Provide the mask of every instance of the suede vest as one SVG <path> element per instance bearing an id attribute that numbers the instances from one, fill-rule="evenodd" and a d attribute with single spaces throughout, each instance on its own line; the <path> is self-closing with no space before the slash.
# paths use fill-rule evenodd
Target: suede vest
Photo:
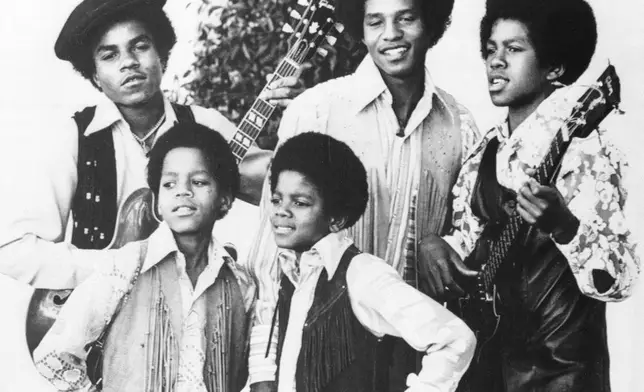
<path id="1" fill-rule="evenodd" d="M 179 278 L 174 260 L 169 258 L 140 275 L 129 297 L 114 321 L 106 339 L 103 364 L 103 390 L 107 392 L 135 391 L 148 392 L 174 391 L 178 368 L 183 316 L 180 290 L 176 282 Z M 206 357 L 203 375 L 208 392 L 238 392 L 244 387 L 248 374 L 248 356 L 249 334 L 251 312 L 246 313 L 242 291 L 233 272 L 225 262 L 214 284 L 206 290 L 207 316 L 205 332 L 207 338 Z"/>
<path id="2" fill-rule="evenodd" d="M 322 271 L 315 289 L 315 294 L 312 306 L 307 315 L 302 337 L 302 344 L 297 363 L 296 388 L 297 392 L 372 392 L 386 389 L 386 366 L 383 366 L 383 357 L 380 353 L 380 340 L 362 326 L 352 311 L 346 281 L 346 272 L 353 257 L 361 252 L 352 244 L 343 255 L 333 278 L 329 282 L 326 268 Z M 286 276 L 282 276 L 279 298 L 279 320 L 278 363 L 279 364 L 289 317 L 290 308 L 294 287 Z"/>
<path id="3" fill-rule="evenodd" d="M 609 392 L 609 357 L 606 337 L 605 304 L 582 294 L 566 259 L 549 236 L 534 227 L 526 238 L 511 249 L 509 256 L 497 275 L 496 284 L 500 298 L 497 309 L 502 314 L 499 329 L 493 341 L 487 342 L 478 361 L 473 362 L 458 391 L 479 392 L 495 391 L 504 392 L 561 391 L 570 392 Z M 513 202 L 511 194 L 499 185 L 496 176 L 496 154 L 499 143 L 495 138 L 488 145 L 482 159 L 471 203 L 473 211 L 486 225 L 474 251 L 471 267 L 487 260 L 489 241 L 498 238 Z"/>
<path id="4" fill-rule="evenodd" d="M 73 117 L 77 125 L 78 131 L 78 159 L 77 164 L 78 182 L 72 204 L 73 227 L 72 234 L 72 243 L 77 247 L 83 249 L 104 249 L 109 245 L 114 234 L 117 216 L 117 183 L 116 162 L 113 137 L 112 133 L 105 130 L 98 131 L 86 136 L 85 131 L 94 118 L 96 107 L 92 106 L 75 113 Z M 187 106 L 172 104 L 173 109 L 179 122 L 194 122 L 194 116 L 191 109 Z"/>

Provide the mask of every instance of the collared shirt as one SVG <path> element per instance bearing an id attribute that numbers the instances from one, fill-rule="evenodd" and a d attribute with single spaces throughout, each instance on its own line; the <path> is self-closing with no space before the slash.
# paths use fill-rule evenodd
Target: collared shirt
<path id="1" fill-rule="evenodd" d="M 615 146 L 602 139 L 597 130 L 584 139 L 574 138 L 565 154 L 555 184 L 571 211 L 580 221 L 578 232 L 569 244 L 555 244 L 568 261 L 580 289 L 586 295 L 604 301 L 617 301 L 628 297 L 635 278 L 639 273 L 640 265 L 630 233 L 626 226 L 623 210 L 627 195 L 621 183 L 622 172 L 626 165 L 625 159 Z M 552 139 L 570 113 L 577 99 L 574 90 L 563 89 L 554 93 L 547 99 L 510 135 L 505 121 L 488 133 L 464 165 L 454 188 L 454 231 L 444 239 L 463 257 L 471 253 L 483 227 L 478 218 L 473 214 L 470 204 L 482 156 L 488 143 L 492 138 L 497 137 L 500 143 L 496 158 L 498 180 L 501 185 L 517 192 L 528 178 L 525 170 L 538 167 L 548 151 Z M 605 292 L 599 292 L 595 286 L 592 273 L 596 270 L 605 271 L 615 279 L 613 286 Z"/>
<path id="2" fill-rule="evenodd" d="M 61 311 L 56 321 L 34 352 L 34 361 L 39 372 L 60 390 L 74 390 L 89 383 L 85 371 L 85 345 L 97 339 L 101 332 L 112 317 L 123 295 L 130 290 L 139 263 L 141 243 L 137 241 L 117 250 L 100 251 L 101 261 L 96 272 L 74 290 Z M 141 268 L 141 274 L 160 263 L 175 262 L 180 277 L 177 283 L 180 287 L 183 319 L 179 345 L 179 364 L 175 390 L 179 392 L 206 391 L 203 376 L 206 344 L 204 330 L 206 323 L 206 306 L 204 292 L 214 284 L 223 263 L 233 263 L 223 247 L 213 237 L 209 245 L 207 256 L 208 264 L 199 276 L 194 288 L 185 270 L 185 258 L 178 249 L 171 231 L 164 222 L 148 239 L 147 252 Z M 239 287 L 251 287 L 243 292 L 246 312 L 252 307 L 255 296 L 254 286 L 247 279 Z M 81 362 L 70 360 L 77 357 Z M 63 367 L 56 365 L 62 363 Z"/>
<path id="3" fill-rule="evenodd" d="M 356 225 L 350 229 L 350 235 L 362 251 L 380 256 L 401 274 L 403 270 L 413 196 L 418 191 L 420 173 L 419 160 L 422 130 L 428 129 L 435 99 L 444 101 L 447 94 L 436 88 L 426 68 L 424 92 L 403 130 L 404 137 L 395 136 L 401 130 L 392 106 L 392 96 L 372 59 L 368 55 L 354 74 L 325 82 L 306 91 L 291 103 L 283 116 L 279 131 L 280 142 L 300 133 L 310 131 L 327 134 L 348 144 L 361 160 L 367 170 L 370 194 L 366 212 Z M 279 274 L 275 259 L 276 249 L 268 220 L 270 190 L 266 183 L 262 200 L 260 231 L 248 257 L 249 268 L 258 277 L 260 296 L 257 308 L 258 323 L 251 337 L 251 364 L 258 370 L 263 369 L 261 377 L 266 378 L 275 371 L 273 355 L 265 362 L 264 357 L 270 325 L 277 294 Z M 459 142 L 463 158 L 468 155 L 479 138 L 478 131 L 469 112 L 459 104 L 458 112 L 451 115 L 459 117 L 461 133 L 458 138 L 447 137 L 438 143 L 449 145 Z M 257 376 L 251 373 L 251 382 Z"/>
<path id="4" fill-rule="evenodd" d="M 454 391 L 461 377 L 471 361 L 476 343 L 472 333 L 464 323 L 441 305 L 404 282 L 397 271 L 381 259 L 366 253 L 360 253 L 353 258 L 347 270 L 347 287 L 352 310 L 361 324 L 376 336 L 392 335 L 404 338 L 414 349 L 425 352 L 420 373 L 409 375 L 407 382 L 410 391 Z M 302 253 L 299 262 L 292 251 L 281 250 L 278 258 L 282 270 L 295 287 L 291 302 L 289 317 L 279 368 L 278 392 L 295 392 L 295 379 L 305 320 L 314 300 L 315 289 L 321 273 L 326 268 L 329 281 L 333 278 L 344 252 L 353 242 L 342 232 L 327 235 L 306 252 Z"/>
<path id="5" fill-rule="evenodd" d="M 95 263 L 83 253 L 76 256 L 74 247 L 63 241 L 77 184 L 78 128 L 73 119 L 69 118 L 62 122 L 52 121 L 50 132 L 56 133 L 55 137 L 47 138 L 47 144 L 40 140 L 33 140 L 29 146 L 13 146 L 20 153 L 0 158 L 3 167 L 20 169 L 3 171 L 0 175 L 3 183 L 12 184 L 12 191 L 0 193 L 0 273 L 39 288 L 61 289 L 74 287 L 92 272 Z M 117 185 L 117 202 L 119 206 L 135 190 L 147 186 L 146 177 L 147 158 L 115 104 L 103 96 L 96 108 L 95 115 L 85 131 L 86 135 L 98 132 L 111 132 L 113 136 L 116 161 Z M 237 129 L 223 115 L 214 110 L 191 106 L 196 121 L 219 132 L 229 140 Z M 165 118 L 155 136 L 155 140 L 169 129 L 176 121 L 176 116 L 169 101 L 164 100 Z M 218 227 L 222 228 L 227 225 L 223 220 Z M 1 159 L 11 159 L 7 163 Z"/>

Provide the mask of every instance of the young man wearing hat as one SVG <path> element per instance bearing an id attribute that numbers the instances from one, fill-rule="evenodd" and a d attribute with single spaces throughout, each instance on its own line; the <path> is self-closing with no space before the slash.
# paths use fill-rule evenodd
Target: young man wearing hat
<path id="1" fill-rule="evenodd" d="M 160 85 L 170 51 L 177 39 L 172 25 L 162 8 L 166 0 L 84 0 L 74 9 L 62 29 L 55 45 L 55 54 L 61 59 L 70 62 L 78 72 L 104 94 L 102 101 L 77 113 L 61 127 L 54 126 L 59 134 L 54 145 L 48 146 L 49 154 L 41 154 L 22 167 L 26 184 L 7 197 L 7 204 L 13 206 L 0 223 L 0 273 L 40 288 L 61 289 L 74 287 L 93 270 L 92 257 L 76 249 L 103 249 L 110 243 L 114 233 L 118 208 L 133 191 L 146 186 L 145 173 L 148 152 L 155 141 L 177 121 L 195 121 L 218 131 L 229 140 L 235 132 L 236 127 L 217 111 L 196 106 L 189 107 L 172 104 L 162 94 Z M 241 166 L 242 186 L 238 197 L 251 202 L 258 199 L 270 154 L 253 146 Z M 263 97 L 269 104 L 285 104 L 302 90 L 296 76 L 277 81 L 271 91 Z M 72 246 L 63 242 L 70 213 L 74 219 L 71 230 Z"/>

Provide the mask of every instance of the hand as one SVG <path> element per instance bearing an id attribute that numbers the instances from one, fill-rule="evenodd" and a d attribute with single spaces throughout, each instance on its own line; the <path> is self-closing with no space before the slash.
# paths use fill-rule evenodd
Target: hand
<path id="1" fill-rule="evenodd" d="M 276 392 L 277 390 L 277 383 L 274 381 L 263 381 L 261 382 L 255 383 L 250 385 L 250 391 L 253 392 Z"/>
<path id="2" fill-rule="evenodd" d="M 556 241 L 563 244 L 570 242 L 576 234 L 579 226 L 579 221 L 572 213 L 567 206 L 563 197 L 556 188 L 539 184 L 534 178 L 530 178 L 519 190 L 517 194 L 517 211 L 526 222 L 536 226 L 545 233 L 552 234 Z"/>
<path id="3" fill-rule="evenodd" d="M 419 246 L 419 260 L 418 265 L 420 280 L 419 284 L 422 292 L 437 300 L 444 300 L 446 296 L 450 295 L 461 296 L 465 294 L 463 290 L 456 282 L 453 278 L 470 277 L 476 277 L 478 273 L 468 268 L 451 246 L 438 235 L 432 234 L 422 240 Z"/>
<path id="4" fill-rule="evenodd" d="M 302 73 L 313 66 L 309 63 L 304 63 L 294 75 L 276 80 L 269 84 L 258 97 L 275 106 L 287 107 L 291 101 L 305 90 L 305 86 L 302 77 Z M 273 74 L 268 75 L 268 80 L 272 80 Z"/>

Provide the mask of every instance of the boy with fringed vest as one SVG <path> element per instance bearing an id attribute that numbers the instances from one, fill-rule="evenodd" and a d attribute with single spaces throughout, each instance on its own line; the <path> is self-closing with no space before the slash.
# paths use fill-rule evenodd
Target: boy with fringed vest
<path id="1" fill-rule="evenodd" d="M 214 224 L 226 214 L 239 187 L 239 173 L 234 157 L 225 139 L 218 133 L 196 123 L 178 123 L 158 140 L 151 152 L 148 167 L 148 184 L 158 198 L 158 212 L 163 221 L 158 228 L 147 240 L 131 243 L 118 250 L 96 251 L 94 256 L 106 259 L 97 264 L 102 269 L 76 288 L 61 311 L 57 321 L 34 352 L 36 367 L 58 390 L 69 391 L 84 388 L 101 377 L 104 391 L 199 391 L 203 392 L 240 391 L 246 383 L 248 368 L 248 330 L 255 299 L 255 286 L 211 234 Z M 103 340 L 102 369 L 98 375 L 93 374 L 97 362 L 88 357 L 86 345 Z"/>
<path id="2" fill-rule="evenodd" d="M 379 258 L 359 251 L 344 231 L 353 225 L 364 212 L 368 196 L 366 173 L 363 164 L 347 145 L 326 135 L 308 132 L 286 140 L 275 155 L 270 171 L 271 205 L 271 226 L 280 251 L 278 257 L 281 270 L 281 286 L 273 326 L 279 321 L 277 388 L 278 392 L 377 391 L 386 386 L 387 360 L 379 340 L 385 335 L 401 336 L 413 347 L 425 353 L 420 374 L 408 376 L 409 391 L 453 391 L 472 358 L 475 338 L 467 326 L 442 306 L 404 282 L 396 270 Z M 264 390 L 274 390 L 275 385 L 264 385 Z"/>

